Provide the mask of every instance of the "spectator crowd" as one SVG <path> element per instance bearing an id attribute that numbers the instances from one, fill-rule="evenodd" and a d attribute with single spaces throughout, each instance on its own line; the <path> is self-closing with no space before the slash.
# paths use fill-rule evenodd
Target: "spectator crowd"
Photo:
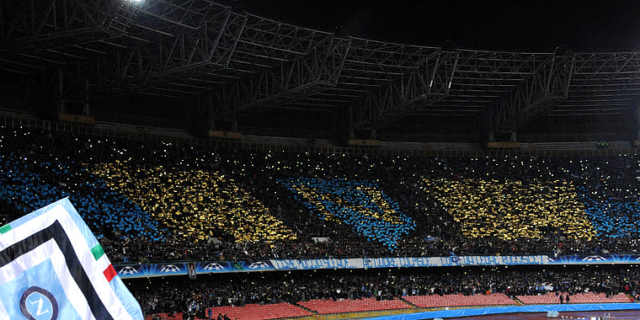
<path id="1" fill-rule="evenodd" d="M 480 267 L 454 268 L 390 269 L 310 271 L 250 273 L 246 274 L 202 275 L 195 281 L 186 281 L 180 277 L 152 278 L 127 280 L 126 284 L 132 291 L 147 314 L 183 312 L 191 308 L 204 311 L 208 308 L 223 306 L 241 307 L 247 304 L 273 304 L 284 302 L 295 304 L 316 299 L 336 301 L 346 299 L 356 300 L 366 298 L 393 299 L 397 297 L 460 294 L 467 295 L 487 295 L 502 293 L 510 297 L 550 294 L 566 297 L 581 293 L 603 293 L 611 297 L 621 292 L 635 298 L 640 292 L 640 269 L 635 265 L 630 266 L 602 267 L 589 266 L 547 267 L 543 270 L 539 267 L 502 267 L 484 268 Z"/>
<path id="2" fill-rule="evenodd" d="M 0 128 L 0 223 L 5 223 L 67 195 L 100 240 L 113 262 L 154 262 L 172 260 L 256 260 L 270 258 L 297 258 L 474 255 L 578 254 L 637 253 L 639 203 L 638 198 L 639 157 L 635 155 L 572 158 L 558 157 L 445 158 L 326 154 L 220 149 L 179 144 L 119 139 L 19 128 Z"/>

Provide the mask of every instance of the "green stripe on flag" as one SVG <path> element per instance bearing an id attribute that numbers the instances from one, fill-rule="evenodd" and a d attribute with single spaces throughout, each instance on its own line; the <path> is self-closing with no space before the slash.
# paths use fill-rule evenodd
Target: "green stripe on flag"
<path id="1" fill-rule="evenodd" d="M 2 234 L 6 233 L 12 229 L 12 227 L 8 224 L 5 225 L 1 227 L 0 228 L 0 234 Z"/>
<path id="2" fill-rule="evenodd" d="M 96 261 L 106 253 L 104 251 L 100 244 L 98 244 L 91 249 L 91 251 L 95 259 Z"/>

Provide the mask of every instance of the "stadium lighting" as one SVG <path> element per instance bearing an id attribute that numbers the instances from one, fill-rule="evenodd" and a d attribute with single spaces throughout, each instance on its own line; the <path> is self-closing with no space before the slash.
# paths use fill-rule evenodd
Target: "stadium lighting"
<path id="1" fill-rule="evenodd" d="M 145 1 L 143 0 L 126 0 L 128 1 L 132 4 L 137 5 L 141 4 Z"/>

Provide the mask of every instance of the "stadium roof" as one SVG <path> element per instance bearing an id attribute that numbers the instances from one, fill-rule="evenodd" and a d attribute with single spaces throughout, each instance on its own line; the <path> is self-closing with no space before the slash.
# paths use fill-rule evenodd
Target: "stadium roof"
<path id="1" fill-rule="evenodd" d="M 574 53 L 569 47 L 561 46 L 552 52 L 503 52 L 461 49 L 449 42 L 434 47 L 403 44 L 372 40 L 292 25 L 246 12 L 241 8 L 205 0 L 47 0 L 39 1 L 3 0 L 0 4 L 1 29 L 0 68 L 7 74 L 37 74 L 54 71 L 59 74 L 59 100 L 83 103 L 120 95 L 143 94 L 196 101 L 198 112 L 211 120 L 239 120 L 286 109 L 307 119 L 321 113 L 351 132 L 383 130 L 391 125 L 418 118 L 449 119 L 460 117 L 475 119 L 482 133 L 519 131 L 540 117 L 592 116 L 599 117 L 610 115 L 626 118 L 635 111 L 640 85 L 640 57 L 638 52 L 616 52 Z"/>
<path id="2" fill-rule="evenodd" d="M 640 1 L 624 0 L 593 2 L 559 1 L 549 0 L 523 1 L 495 0 L 481 1 L 464 0 L 450 1 L 384 0 L 242 0 L 234 3 L 241 3 L 245 10 L 280 21 L 326 31 L 334 31 L 341 35 L 350 35 L 363 38 L 402 43 L 440 45 L 448 40 L 454 42 L 459 48 L 524 52 L 552 52 L 560 45 L 567 45 L 576 52 L 640 51 L 640 21 L 637 17 Z"/>

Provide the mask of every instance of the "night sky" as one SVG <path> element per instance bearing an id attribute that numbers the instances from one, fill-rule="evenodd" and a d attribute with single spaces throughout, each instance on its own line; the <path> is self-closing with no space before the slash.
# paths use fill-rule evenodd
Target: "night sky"
<path id="1" fill-rule="evenodd" d="M 588 0 L 580 1 L 554 0 L 522 1 L 518 0 L 498 1 L 443 0 L 439 1 L 421 0 L 238 0 L 246 11 L 277 20 L 311 28 L 335 32 L 339 35 L 350 35 L 372 39 L 430 46 L 440 46 L 446 42 L 453 42 L 457 48 L 465 49 L 494 50 L 537 52 L 551 52 L 560 45 L 566 45 L 576 52 L 640 51 L 640 0 Z"/>

